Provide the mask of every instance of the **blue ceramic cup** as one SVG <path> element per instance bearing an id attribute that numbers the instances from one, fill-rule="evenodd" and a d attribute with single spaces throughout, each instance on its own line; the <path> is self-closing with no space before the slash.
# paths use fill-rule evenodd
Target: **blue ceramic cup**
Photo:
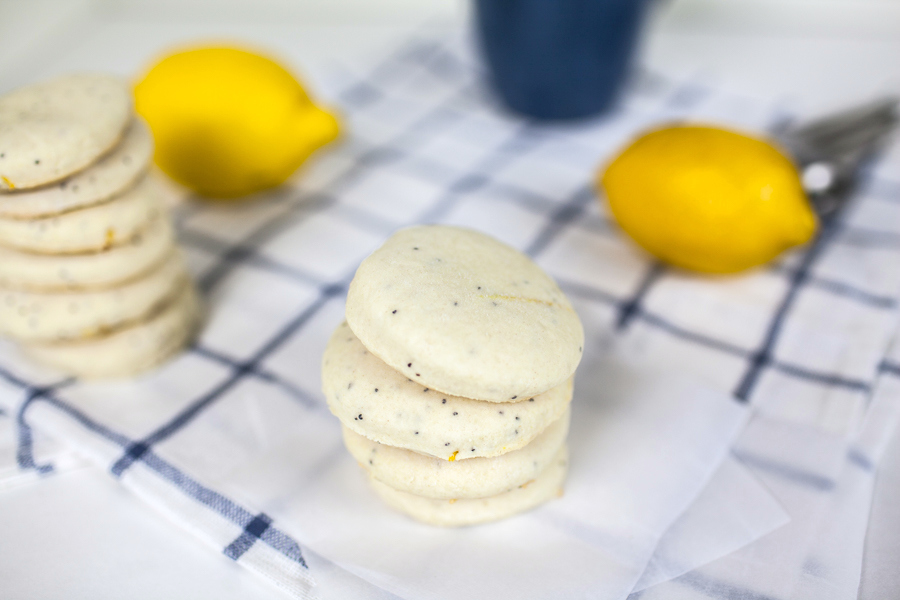
<path id="1" fill-rule="evenodd" d="M 478 37 L 495 87 L 506 104 L 515 111 L 534 118 L 547 120 L 583 118 L 600 113 L 613 103 L 617 91 L 627 74 L 647 0 L 475 0 Z"/>

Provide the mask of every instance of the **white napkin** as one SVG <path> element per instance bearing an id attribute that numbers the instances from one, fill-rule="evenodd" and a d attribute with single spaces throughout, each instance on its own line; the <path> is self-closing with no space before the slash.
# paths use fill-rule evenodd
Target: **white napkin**
<path id="1" fill-rule="evenodd" d="M 800 598 L 814 600 L 849 600 L 857 597 L 875 473 L 885 447 L 900 421 L 900 361 L 900 345 L 895 344 L 882 367 L 863 426 L 850 443 L 830 437 L 802 438 L 811 432 L 798 428 L 779 432 L 775 423 L 754 423 L 744 431 L 739 446 L 746 448 L 755 441 L 759 449 L 766 448 L 765 458 L 758 453 L 747 461 L 786 507 L 792 518 L 789 525 L 733 553 L 675 580 L 634 595 L 646 600 L 669 598 Z M 804 446 L 809 452 L 803 457 L 797 449 Z"/>
<path id="2" fill-rule="evenodd" d="M 651 559 L 633 591 L 638 592 L 658 584 L 675 578 L 738 550 L 789 522 L 790 516 L 750 471 L 733 455 L 729 454 L 720 466 L 709 483 L 687 510 L 666 532 L 659 542 Z"/>

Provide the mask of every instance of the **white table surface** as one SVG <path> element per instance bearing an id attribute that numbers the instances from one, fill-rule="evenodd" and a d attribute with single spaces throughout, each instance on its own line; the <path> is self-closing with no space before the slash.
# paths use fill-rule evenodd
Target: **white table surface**
<path id="1" fill-rule="evenodd" d="M 468 19 L 467 3 L 457 0 L 433 0 L 427 3 L 410 0 L 245 0 L 1 0 L 0 5 L 0 92 L 57 73 L 87 69 L 132 75 L 168 44 L 200 39 L 241 39 L 273 50 L 301 67 L 311 86 L 324 71 L 359 54 L 379 52 L 425 21 L 435 28 L 457 27 Z M 0 597 L 23 598 L 279 598 L 284 594 L 188 536 L 136 500 L 104 472 L 85 467 L 0 494 Z M 821 112 L 887 91 L 900 95 L 900 3 L 889 0 L 678 0 L 661 3 L 643 40 L 643 62 L 670 74 L 705 74 L 721 85 L 756 95 L 783 96 L 802 111 Z M 900 437 L 895 436 L 876 488 L 860 598 L 900 597 L 900 534 L 885 525 L 900 503 Z M 352 581 L 341 595 L 352 597 Z"/>

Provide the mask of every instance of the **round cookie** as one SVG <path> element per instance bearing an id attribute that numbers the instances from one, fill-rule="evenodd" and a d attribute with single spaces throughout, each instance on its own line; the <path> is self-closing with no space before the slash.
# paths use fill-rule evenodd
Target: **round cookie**
<path id="1" fill-rule="evenodd" d="M 188 277 L 182 257 L 178 251 L 173 250 L 161 265 L 142 277 L 118 287 L 83 291 L 43 292 L 0 290 L 0 332 L 23 341 L 50 341 L 94 336 L 131 322 L 135 322 L 154 312 L 173 297 L 180 288 L 187 284 Z"/>
<path id="2" fill-rule="evenodd" d="M 508 491 L 536 478 L 551 462 L 565 443 L 569 422 L 569 410 L 562 417 L 550 425 L 530 443 L 522 448 L 496 457 L 449 461 L 374 442 L 344 427 L 343 434 L 346 447 L 370 476 L 396 490 L 423 497 L 439 499 L 484 498 Z"/>
<path id="3" fill-rule="evenodd" d="M 0 244 L 30 252 L 49 254 L 81 253 L 102 250 L 128 241 L 150 222 L 163 213 L 163 201 L 159 186 L 149 174 L 142 179 L 134 186 L 108 202 L 51 216 L 27 220 L 13 220 L 0 218 Z"/>
<path id="4" fill-rule="evenodd" d="M 29 189 L 57 181 L 85 168 L 109 150 L 119 141 L 132 117 L 132 94 L 126 81 L 114 76 L 94 74 L 77 74 L 59 77 L 52 80 L 24 87 L 0 97 L 0 191 Z"/>
<path id="5" fill-rule="evenodd" d="M 532 396 L 559 385 L 571 377 L 581 358 L 584 334 L 577 314 L 555 282 L 524 254 L 481 233 L 457 227 L 439 226 L 418 226 L 399 231 L 362 262 L 350 286 L 346 306 L 346 321 L 367 348 L 399 372 L 427 387 L 463 397 L 504 403 Z"/>
<path id="6" fill-rule="evenodd" d="M 135 118 L 120 143 L 95 163 L 53 185 L 20 192 L 0 193 L 0 217 L 12 219 L 31 219 L 53 215 L 98 204 L 106 201 L 132 186 L 142 174 L 146 172 L 152 159 L 154 144 L 149 128 L 141 119 Z"/>
<path id="7" fill-rule="evenodd" d="M 80 377 L 92 378 L 125 377 L 133 375 L 157 365 L 169 358 L 189 342 L 195 332 L 200 310 L 199 301 L 192 285 L 187 284 L 172 301 L 146 320 L 101 336 L 51 344 L 37 344 L 25 346 L 24 351 L 33 359 L 47 365 Z"/>
<path id="8" fill-rule="evenodd" d="M 561 496 L 567 469 L 567 450 L 564 445 L 558 452 L 547 468 L 535 479 L 514 489 L 494 496 L 477 499 L 439 500 L 417 496 L 396 490 L 370 477 L 370 483 L 375 492 L 391 507 L 417 520 L 427 524 L 450 527 L 471 525 L 498 520 L 529 510 L 555 497 Z"/>
<path id="9" fill-rule="evenodd" d="M 149 222 L 146 228 L 125 244 L 94 253 L 63 255 L 34 254 L 0 247 L 0 288 L 27 290 L 57 290 L 107 287 L 129 281 L 148 271 L 161 262 L 173 247 L 172 227 L 166 215 Z"/>
<path id="10" fill-rule="evenodd" d="M 335 330 L 324 352 L 322 374 L 323 388 L 330 410 L 347 428 L 374 441 L 442 458 L 454 460 L 496 456 L 525 446 L 564 413 L 572 397 L 572 381 L 568 380 L 542 394 L 525 398 L 519 402 L 498 404 L 449 395 L 424 387 L 391 368 L 364 347 L 344 322 Z"/>

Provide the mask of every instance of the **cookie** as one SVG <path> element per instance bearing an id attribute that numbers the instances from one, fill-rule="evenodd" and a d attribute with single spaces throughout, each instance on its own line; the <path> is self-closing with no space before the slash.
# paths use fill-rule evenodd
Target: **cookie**
<path id="1" fill-rule="evenodd" d="M 101 336 L 57 343 L 25 345 L 23 349 L 33 359 L 47 365 L 80 377 L 91 378 L 127 377 L 156 366 L 169 358 L 189 343 L 196 329 L 200 311 L 199 301 L 192 285 L 185 285 L 172 301 L 146 320 Z"/>
<path id="2" fill-rule="evenodd" d="M 189 280 L 181 254 L 173 250 L 161 265 L 146 275 L 121 286 L 96 290 L 81 291 L 43 292 L 0 290 L 0 332 L 22 341 L 50 341 L 95 336 L 128 323 L 139 321 L 172 298 Z"/>
<path id="3" fill-rule="evenodd" d="M 0 218 L 0 244 L 30 252 L 49 254 L 81 253 L 102 250 L 128 241 L 151 221 L 161 216 L 164 210 L 161 190 L 153 177 L 148 175 L 141 179 L 137 184 L 109 202 L 52 216 L 26 220 L 15 220 Z"/>
<path id="4" fill-rule="evenodd" d="M 105 202 L 134 185 L 138 178 L 148 170 L 153 155 L 154 143 L 149 128 L 141 119 L 134 119 L 120 143 L 95 163 L 85 169 L 49 186 L 14 193 L 0 193 L 0 217 L 14 219 L 30 219 L 55 215 Z"/>
<path id="5" fill-rule="evenodd" d="M 121 138 L 132 117 L 132 96 L 127 81 L 118 77 L 94 74 L 77 74 L 59 77 L 52 80 L 24 87 L 0 97 L 0 191 L 22 190 L 53 183 L 85 168 L 113 147 Z"/>
<path id="6" fill-rule="evenodd" d="M 548 467 L 533 480 L 514 489 L 494 496 L 476 499 L 471 498 L 443 500 L 422 497 L 396 490 L 370 477 L 370 483 L 375 492 L 391 507 L 419 521 L 429 524 L 449 527 L 470 525 L 502 519 L 531 509 L 562 494 L 567 467 L 567 450 L 564 445 L 558 452 Z"/>
<path id="7" fill-rule="evenodd" d="M 148 223 L 146 228 L 126 243 L 98 252 L 81 254 L 59 255 L 36 254 L 0 247 L 0 288 L 39 291 L 97 288 L 118 285 L 131 280 L 149 271 L 167 256 L 173 246 L 173 231 L 167 216 L 162 216 Z"/>
<path id="8" fill-rule="evenodd" d="M 350 286 L 346 307 L 346 320 L 367 349 L 407 377 L 431 389 L 463 397 L 496 402 L 509 402 L 536 395 L 561 384 L 571 377 L 581 358 L 584 335 L 579 317 L 554 281 L 524 254 L 488 236 L 468 229 L 444 226 L 418 226 L 398 231 L 361 264 Z"/>
<path id="9" fill-rule="evenodd" d="M 521 401 L 501 404 L 458 397 L 427 388 L 391 368 L 364 347 L 345 322 L 337 328 L 329 341 L 323 356 L 323 389 L 330 409 L 347 428 L 374 441 L 445 459 L 463 459 L 496 456 L 525 446 L 564 413 L 572 397 L 572 381 L 568 380 L 542 394 L 524 397 Z"/>
<path id="10" fill-rule="evenodd" d="M 569 410 L 562 417 L 550 425 L 530 443 L 522 448 L 496 457 L 449 461 L 374 442 L 344 427 L 343 432 L 345 444 L 350 453 L 372 477 L 396 490 L 423 497 L 439 499 L 483 498 L 508 491 L 536 478 L 551 462 L 565 443 L 569 425 Z"/>

